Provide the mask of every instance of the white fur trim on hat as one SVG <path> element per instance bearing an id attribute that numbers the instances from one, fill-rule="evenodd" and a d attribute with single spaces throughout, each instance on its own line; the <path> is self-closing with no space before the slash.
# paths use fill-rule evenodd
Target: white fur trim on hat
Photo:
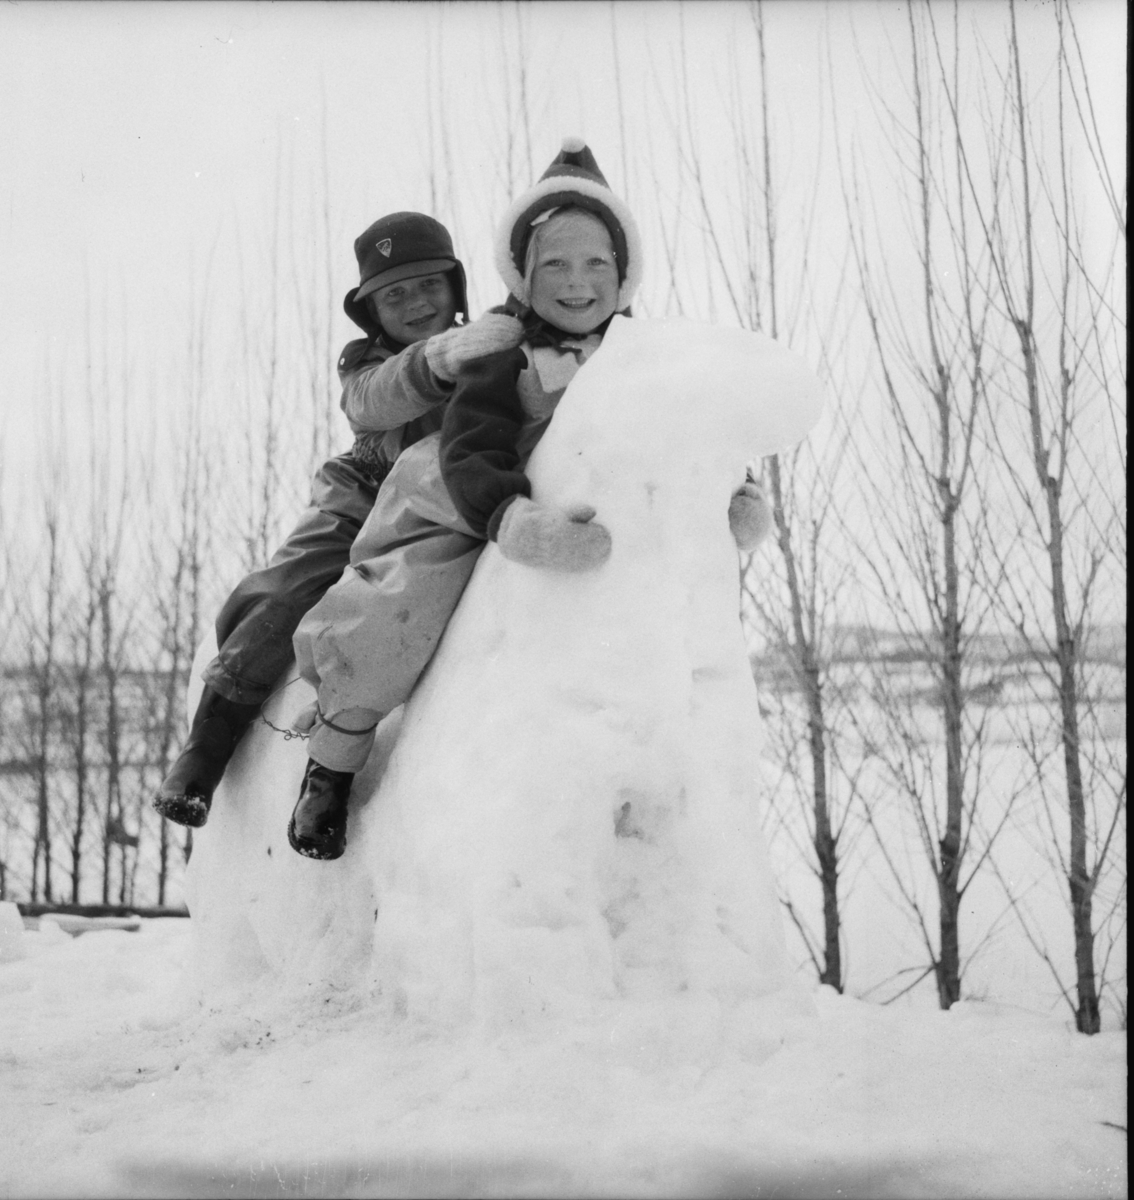
<path id="1" fill-rule="evenodd" d="M 601 202 L 615 217 L 621 226 L 626 240 L 628 261 L 625 265 L 625 274 L 617 297 L 617 308 L 620 312 L 629 306 L 641 282 L 643 253 L 641 236 L 636 222 L 628 206 L 609 189 L 590 179 L 567 175 L 545 178 L 515 200 L 505 213 L 497 229 L 495 240 L 495 264 L 502 279 L 512 294 L 525 305 L 530 304 L 530 296 L 521 272 L 511 260 L 511 235 L 518 220 L 539 198 L 561 192 L 575 192 Z"/>

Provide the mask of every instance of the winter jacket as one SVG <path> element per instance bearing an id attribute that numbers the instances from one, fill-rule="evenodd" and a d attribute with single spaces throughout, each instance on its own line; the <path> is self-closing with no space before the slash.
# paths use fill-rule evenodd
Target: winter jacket
<path id="1" fill-rule="evenodd" d="M 454 385 L 438 379 L 426 364 L 424 341 L 405 347 L 381 339 L 359 339 L 348 344 L 340 357 L 338 368 L 343 390 L 341 405 L 356 439 L 351 452 L 354 458 L 369 467 L 379 483 L 404 448 L 441 428 L 444 403 L 452 394 Z"/>
<path id="2" fill-rule="evenodd" d="M 526 340 L 516 349 L 500 352 L 470 363 L 463 369 L 443 419 L 440 448 L 442 478 L 457 510 L 471 529 L 480 536 L 493 541 L 506 508 L 519 496 L 531 496 L 531 485 L 523 470 L 531 453 L 549 424 L 556 406 L 574 374 L 599 345 L 606 326 L 582 338 L 566 334 L 538 318 L 528 327 Z"/>
<path id="3" fill-rule="evenodd" d="M 326 461 L 315 474 L 310 505 L 266 566 L 245 576 L 230 595 L 216 620 L 218 655 L 206 669 L 204 678 L 216 691 L 242 704 L 265 700 L 291 656 L 292 638 L 304 614 L 314 607 L 350 564 L 352 549 L 373 508 L 379 490 L 402 451 L 440 429 L 442 407 L 453 387 L 435 379 L 424 360 L 424 342 L 405 347 L 373 337 L 348 343 L 338 363 L 343 390 L 342 405 L 357 437 L 353 451 Z"/>

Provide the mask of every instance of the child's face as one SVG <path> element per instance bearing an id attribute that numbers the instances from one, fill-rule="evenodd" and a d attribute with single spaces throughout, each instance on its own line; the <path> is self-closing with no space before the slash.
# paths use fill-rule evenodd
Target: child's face
<path id="1" fill-rule="evenodd" d="M 535 235 L 538 239 L 531 281 L 531 305 L 538 315 L 563 331 L 576 334 L 588 334 L 615 313 L 619 283 L 610 235 L 602 221 L 585 213 L 570 212 L 551 217 Z"/>
<path id="2" fill-rule="evenodd" d="M 456 315 L 456 300 L 448 274 L 440 273 L 401 280 L 378 289 L 372 296 L 375 314 L 386 333 L 399 342 L 408 345 L 445 331 L 452 325 Z"/>

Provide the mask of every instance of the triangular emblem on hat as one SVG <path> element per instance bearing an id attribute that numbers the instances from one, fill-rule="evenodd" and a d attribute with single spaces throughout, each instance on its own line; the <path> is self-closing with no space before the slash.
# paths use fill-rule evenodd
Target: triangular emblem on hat
<path id="1" fill-rule="evenodd" d="M 386 238 L 376 243 L 376 250 L 385 257 L 390 257 L 392 250 L 392 239 Z"/>

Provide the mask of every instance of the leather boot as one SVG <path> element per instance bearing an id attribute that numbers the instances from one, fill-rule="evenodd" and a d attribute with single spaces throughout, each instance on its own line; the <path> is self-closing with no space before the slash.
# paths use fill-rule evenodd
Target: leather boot
<path id="1" fill-rule="evenodd" d="M 288 826 L 288 839 L 292 848 L 305 857 L 323 860 L 337 859 L 345 851 L 348 802 L 354 774 L 334 770 L 309 759 L 304 776 L 300 796 Z"/>
<path id="2" fill-rule="evenodd" d="M 181 753 L 169 771 L 152 803 L 154 808 L 166 819 L 188 827 L 201 827 L 206 822 L 213 794 L 241 737 L 260 710 L 260 704 L 237 704 L 207 686 L 193 720 L 188 739 Z"/>

